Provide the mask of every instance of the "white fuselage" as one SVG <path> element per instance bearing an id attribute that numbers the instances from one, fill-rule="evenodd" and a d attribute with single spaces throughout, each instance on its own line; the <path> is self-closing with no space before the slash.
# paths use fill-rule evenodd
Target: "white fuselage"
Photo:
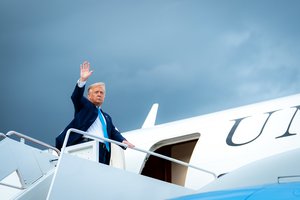
<path id="1" fill-rule="evenodd" d="M 286 97 L 223 111 L 159 125 L 149 128 L 141 129 L 124 133 L 126 138 L 140 148 L 153 151 L 169 146 L 170 156 L 174 156 L 191 164 L 213 172 L 219 175 L 229 172 L 254 161 L 297 148 L 300 146 L 300 111 L 300 94 Z M 179 172 L 184 172 L 184 177 L 181 178 L 182 185 L 189 188 L 198 189 L 216 179 L 212 175 L 192 168 L 189 168 Z M 127 150 L 125 156 L 126 169 L 133 172 L 141 173 L 146 165 L 148 156 L 139 152 Z M 182 174 L 176 173 L 178 169 L 172 166 L 170 170 L 171 181 Z M 152 170 L 162 170 L 160 165 L 150 164 Z M 184 150 L 192 152 L 184 154 Z M 196 141 L 193 143 L 185 143 L 189 141 Z M 181 152 L 185 155 L 180 156 Z"/>

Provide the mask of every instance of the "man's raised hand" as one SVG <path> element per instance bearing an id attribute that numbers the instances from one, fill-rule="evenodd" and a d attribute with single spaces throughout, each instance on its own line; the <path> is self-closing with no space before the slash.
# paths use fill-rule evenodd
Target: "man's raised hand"
<path id="1" fill-rule="evenodd" d="M 80 81 L 84 82 L 87 81 L 87 80 L 91 75 L 93 72 L 94 71 L 90 70 L 90 63 L 88 61 L 84 61 L 83 64 L 80 65 Z"/>

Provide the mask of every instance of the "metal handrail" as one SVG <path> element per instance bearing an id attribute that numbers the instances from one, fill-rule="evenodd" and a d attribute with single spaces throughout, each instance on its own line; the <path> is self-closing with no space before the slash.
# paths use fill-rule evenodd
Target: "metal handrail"
<path id="1" fill-rule="evenodd" d="M 0 133 L 0 137 L 6 138 L 6 135 L 4 133 Z"/>
<path id="2" fill-rule="evenodd" d="M 206 173 L 213 175 L 216 180 L 217 176 L 214 172 L 212 172 L 207 170 L 190 164 L 173 158 L 160 154 L 150 151 L 145 150 L 135 147 L 129 147 L 132 149 L 138 151 L 155 156 L 172 162 L 188 167 L 190 167 Z M 69 138 L 70 133 L 76 133 L 84 135 L 94 139 L 98 141 L 101 140 L 119 145 L 127 148 L 128 146 L 128 145 L 117 141 L 106 138 L 104 138 L 97 136 L 91 135 L 86 132 L 76 129 L 72 128 L 67 131 L 64 142 L 62 147 L 61 152 L 64 152 L 67 142 Z"/>
<path id="3" fill-rule="evenodd" d="M 9 184 L 3 183 L 0 182 L 0 186 L 1 185 L 12 188 L 21 190 L 26 189 L 24 187 L 20 187 Z"/>
<path id="4" fill-rule="evenodd" d="M 57 148 L 53 147 L 52 146 L 48 144 L 38 140 L 25 135 L 17 132 L 15 131 L 10 131 L 6 133 L 6 136 L 10 137 L 10 136 L 14 135 L 22 139 L 24 139 L 39 145 L 41 145 L 50 149 L 54 150 L 58 155 L 59 156 L 60 156 L 60 152 Z"/>

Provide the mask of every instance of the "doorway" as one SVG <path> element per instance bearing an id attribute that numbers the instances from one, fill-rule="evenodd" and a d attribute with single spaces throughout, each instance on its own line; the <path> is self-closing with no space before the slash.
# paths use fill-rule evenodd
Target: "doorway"
<path id="1" fill-rule="evenodd" d="M 150 177 L 171 183 L 179 185 L 184 186 L 188 167 L 180 165 L 179 164 L 150 155 L 146 160 L 141 174 Z M 155 145 L 152 149 L 155 153 L 161 154 L 184 162 L 189 163 L 192 154 L 195 146 L 201 134 L 197 133 L 196 134 L 192 134 L 182 137 L 162 141 Z"/>

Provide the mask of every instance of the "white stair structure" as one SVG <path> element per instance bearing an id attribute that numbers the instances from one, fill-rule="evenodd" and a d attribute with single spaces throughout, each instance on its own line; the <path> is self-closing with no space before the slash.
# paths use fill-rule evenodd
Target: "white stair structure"
<path id="1" fill-rule="evenodd" d="M 59 159 L 48 195 L 47 199 L 76 199 L 82 199 L 86 198 L 91 199 L 129 199 L 160 200 L 193 193 L 193 190 L 180 186 L 155 179 L 131 172 L 126 171 L 125 168 L 124 154 L 120 147 L 116 145 L 127 146 L 123 144 L 109 139 L 106 139 L 89 135 L 85 132 L 74 129 L 70 129 L 67 133 L 65 139 L 62 149 L 61 155 Z M 75 132 L 92 138 L 96 140 L 105 140 L 112 143 L 112 157 L 110 166 L 105 165 L 97 162 L 98 156 L 98 142 L 94 141 L 76 145 L 70 147 L 66 147 L 66 143 L 71 132 Z"/>
<path id="2" fill-rule="evenodd" d="M 1 161 L 0 172 L 0 194 L 1 200 L 10 199 L 46 199 L 48 191 L 54 172 L 55 166 L 57 162 L 58 156 L 53 155 L 52 151 L 38 149 L 28 145 L 23 142 L 25 138 L 30 141 L 40 145 L 45 146 L 43 143 L 20 134 L 16 132 L 9 132 L 7 135 L 1 134 L 3 139 L 0 142 L 0 157 Z M 19 142 L 8 137 L 14 135 L 24 138 Z M 50 146 L 46 145 L 47 149 Z M 56 150 L 56 149 L 52 147 L 50 148 Z"/>
<path id="3" fill-rule="evenodd" d="M 48 199 L 50 200 L 65 199 L 87 199 L 91 200 L 95 199 L 140 199 L 147 200 L 164 199 L 186 194 L 190 194 L 194 191 L 179 186 L 129 172 L 120 169 L 90 161 L 70 154 L 63 154 L 54 177 L 52 186 L 49 192 Z"/>
<path id="4" fill-rule="evenodd" d="M 61 152 L 47 144 L 13 131 L 6 134 L 0 133 L 0 157 L 1 161 L 0 172 L 0 196 L 1 200 L 15 199 L 22 200 L 33 200 L 37 199 L 41 200 L 45 199 L 49 200 L 72 199 L 76 200 L 87 199 L 91 200 L 95 199 L 137 199 L 150 200 L 173 199 L 192 194 L 228 189 L 233 189 L 243 187 L 251 187 L 256 185 L 273 184 L 281 184 L 293 182 L 299 182 L 300 178 L 299 168 L 300 170 L 299 148 L 256 161 L 215 179 L 213 182 L 196 191 L 185 187 L 144 176 L 134 172 L 126 171 L 126 167 L 124 157 L 124 151 L 117 145 L 126 146 L 126 145 L 108 139 L 100 138 L 94 136 L 95 141 L 88 142 L 68 147 L 66 145 L 69 136 L 72 131 L 90 137 L 87 133 L 71 128 L 68 132 Z M 109 166 L 98 163 L 98 140 L 104 140 L 112 142 L 112 159 Z M 201 171 L 216 177 L 214 173 L 168 157 L 148 151 L 143 150 L 136 148 L 132 149 L 163 158 Z M 46 147 L 44 150 L 25 144 L 26 140 L 40 145 Z M 14 135 L 22 139 L 19 141 L 13 140 Z"/>
<path id="5" fill-rule="evenodd" d="M 72 199 L 77 200 L 86 198 L 87 199 L 140 199 L 149 200 L 173 198 L 179 196 L 190 194 L 196 191 L 187 188 L 155 179 L 131 172 L 125 170 L 124 154 L 120 147 L 112 144 L 112 158 L 110 166 L 104 165 L 97 162 L 98 154 L 98 141 L 93 141 L 69 147 L 63 146 L 61 153 L 53 147 L 22 134 L 12 131 L 5 135 L 0 133 L 0 158 L 2 162 L 0 169 L 0 194 L 1 200 L 16 199 L 22 200 L 35 199 L 43 200 L 44 199 Z M 47 150 L 42 150 L 24 143 L 26 139 L 48 148 Z M 20 137 L 22 141 L 17 141 L 8 137 L 13 135 Z M 57 155 L 53 155 L 53 150 L 57 151 Z"/>

